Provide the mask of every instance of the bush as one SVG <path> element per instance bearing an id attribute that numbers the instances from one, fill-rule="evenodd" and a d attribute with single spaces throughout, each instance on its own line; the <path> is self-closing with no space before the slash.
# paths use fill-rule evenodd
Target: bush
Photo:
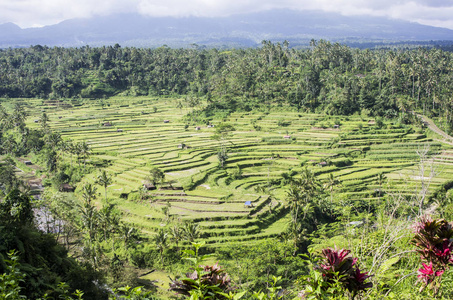
<path id="1" fill-rule="evenodd" d="M 308 299 L 328 299 L 333 298 L 337 299 L 347 294 L 350 299 L 353 299 L 362 292 L 372 287 L 372 283 L 365 281 L 370 277 L 366 272 L 362 272 L 357 265 L 357 259 L 349 255 L 351 251 L 344 249 L 339 250 L 330 248 L 322 249 L 321 259 L 316 262 L 310 274 L 301 278 L 305 289 L 299 295 Z"/>

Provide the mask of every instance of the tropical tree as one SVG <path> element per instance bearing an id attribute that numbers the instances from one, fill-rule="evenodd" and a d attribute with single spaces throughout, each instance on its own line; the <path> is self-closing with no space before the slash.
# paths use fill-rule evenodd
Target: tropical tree
<path id="1" fill-rule="evenodd" d="M 186 222 L 183 227 L 183 235 L 184 239 L 190 242 L 194 242 L 196 238 L 198 238 L 200 234 L 199 229 L 199 225 L 193 222 Z"/>
<path id="2" fill-rule="evenodd" d="M 88 144 L 84 141 L 82 142 L 77 144 L 77 155 L 82 158 L 83 158 L 84 166 L 84 167 L 83 171 L 85 172 L 86 163 L 86 159 L 91 155 L 91 150 Z"/>
<path id="3" fill-rule="evenodd" d="M 184 233 L 183 229 L 178 225 L 180 224 L 174 224 L 170 229 L 171 240 L 176 244 L 177 251 L 179 252 L 179 243 L 184 237 Z"/>
<path id="4" fill-rule="evenodd" d="M 235 131 L 235 128 L 230 124 L 224 123 L 222 123 L 216 126 L 215 134 L 211 138 L 219 142 L 219 146 L 218 155 L 219 162 L 222 168 L 224 167 L 224 164 L 228 158 L 226 143 L 228 140 L 231 134 L 231 132 Z"/>
<path id="5" fill-rule="evenodd" d="M 55 150 L 57 149 L 62 141 L 61 134 L 57 132 L 50 132 L 45 136 L 45 140 L 46 144 L 50 149 Z"/>
<path id="6" fill-rule="evenodd" d="M 83 185 L 82 194 L 83 202 L 79 207 L 81 215 L 82 225 L 82 229 L 87 232 L 89 240 L 89 244 L 91 247 L 95 239 L 96 230 L 98 213 L 96 208 L 93 203 L 93 202 L 96 197 L 97 188 L 90 183 Z"/>
<path id="7" fill-rule="evenodd" d="M 376 178 L 376 182 L 379 186 L 378 194 L 379 200 L 382 195 L 382 186 L 386 179 L 386 175 L 381 172 L 377 174 Z"/>
<path id="8" fill-rule="evenodd" d="M 50 120 L 46 113 L 44 111 L 41 116 L 39 121 L 40 121 L 42 129 L 45 131 L 47 131 L 49 126 L 48 123 Z"/>
<path id="9" fill-rule="evenodd" d="M 96 183 L 104 187 L 105 202 L 107 203 L 107 188 L 112 182 L 112 176 L 108 174 L 105 170 L 102 170 L 102 171 L 100 175 L 98 175 Z"/>
<path id="10" fill-rule="evenodd" d="M 153 240 L 160 254 L 160 259 L 162 264 L 163 262 L 163 253 L 166 248 L 167 248 L 168 244 L 168 233 L 164 232 L 163 228 L 162 230 L 161 228 L 154 237 Z"/>
<path id="11" fill-rule="evenodd" d="M 334 187 L 340 184 L 341 182 L 337 179 L 334 177 L 332 173 L 329 173 L 329 176 L 327 180 L 324 184 L 323 186 L 324 188 L 329 190 L 330 194 L 330 204 L 332 208 L 333 198 L 333 191 Z"/>
<path id="12" fill-rule="evenodd" d="M 165 178 L 165 173 L 160 169 L 156 167 L 154 167 L 149 171 L 149 175 L 148 179 L 153 185 L 157 185 L 157 183 L 163 184 L 162 183 L 164 182 Z"/>

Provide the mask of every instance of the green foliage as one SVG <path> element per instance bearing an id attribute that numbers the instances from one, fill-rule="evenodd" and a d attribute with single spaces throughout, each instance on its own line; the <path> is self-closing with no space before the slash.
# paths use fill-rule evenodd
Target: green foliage
<path id="1" fill-rule="evenodd" d="M 160 169 L 156 167 L 153 167 L 149 172 L 149 181 L 154 185 L 161 184 L 164 182 L 165 178 L 165 173 Z"/>
<path id="2" fill-rule="evenodd" d="M 142 300 L 152 300 L 156 298 L 151 295 L 151 292 L 146 292 L 141 289 L 143 288 L 139 286 L 133 288 L 129 286 L 125 286 L 117 289 L 112 290 L 117 295 L 113 296 L 110 296 L 109 299 L 112 300 L 121 299 Z"/>
<path id="3" fill-rule="evenodd" d="M 418 270 L 418 277 L 422 285 L 421 291 L 426 287 L 433 291 L 434 295 L 437 294 L 441 286 L 442 275 L 453 263 L 453 226 L 445 220 L 441 219 L 432 219 L 428 217 L 424 217 L 415 225 L 415 235 L 412 242 L 417 248 L 416 250 L 421 256 L 422 261 L 427 263 L 422 263 L 423 267 Z"/>
<path id="4" fill-rule="evenodd" d="M 8 254 L 8 260 L 6 261 L 7 267 L 6 273 L 0 274 L 0 299 L 10 300 L 25 299 L 27 298 L 23 295 L 21 295 L 21 290 L 20 283 L 24 281 L 25 275 L 19 269 L 19 265 L 17 253 L 12 249 Z"/>
<path id="5" fill-rule="evenodd" d="M 350 251 L 343 249 L 340 250 L 328 248 L 322 250 L 321 260 L 316 260 L 312 261 L 313 259 L 307 261 L 310 267 L 313 268 L 309 275 L 301 276 L 300 281 L 304 289 L 300 294 L 309 299 L 329 299 L 331 298 L 340 299 L 346 296 L 351 299 L 355 299 L 363 291 L 372 287 L 372 282 L 364 283 L 370 276 L 365 271 L 363 274 L 357 265 L 357 258 L 353 258 L 349 255 Z"/>
<path id="6" fill-rule="evenodd" d="M 173 280 L 170 285 L 170 290 L 175 292 L 178 294 L 187 296 L 194 300 L 211 299 L 238 299 L 241 297 L 230 294 L 231 289 L 229 276 L 223 271 L 221 267 L 216 264 L 212 266 L 202 266 L 201 263 L 210 255 L 199 255 L 199 249 L 204 245 L 203 241 L 202 243 L 192 243 L 194 250 L 183 250 L 184 258 L 190 262 L 192 266 L 192 272 L 187 273 L 185 278 L 182 278 L 178 280 Z"/>

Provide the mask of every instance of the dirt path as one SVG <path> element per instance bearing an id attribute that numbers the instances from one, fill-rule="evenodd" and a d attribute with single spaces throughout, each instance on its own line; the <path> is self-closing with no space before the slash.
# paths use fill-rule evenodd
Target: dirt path
<path id="1" fill-rule="evenodd" d="M 442 136 L 446 140 L 440 140 L 438 141 L 446 143 L 452 145 L 453 145 L 453 137 L 449 135 L 439 128 L 435 124 L 432 120 L 422 115 L 418 114 L 416 114 L 422 121 L 423 122 L 425 123 L 430 130 Z"/>

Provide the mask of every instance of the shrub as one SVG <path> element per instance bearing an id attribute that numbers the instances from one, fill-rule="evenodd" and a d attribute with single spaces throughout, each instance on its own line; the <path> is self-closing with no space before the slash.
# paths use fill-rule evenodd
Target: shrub
<path id="1" fill-rule="evenodd" d="M 199 256 L 198 252 L 199 248 L 205 244 L 203 243 L 192 243 L 196 250 L 185 250 L 183 251 L 186 256 L 185 259 L 189 260 L 193 264 L 192 271 L 186 274 L 185 278 L 173 280 L 170 284 L 170 290 L 182 295 L 188 296 L 192 299 L 227 299 L 227 298 L 225 293 L 232 290 L 230 277 L 217 263 L 212 266 L 203 266 L 199 264 L 208 256 L 206 255 Z"/>
<path id="2" fill-rule="evenodd" d="M 453 226 L 444 219 L 432 219 L 429 217 L 422 217 L 420 221 L 415 226 L 415 235 L 412 241 L 421 257 L 423 267 L 418 270 L 418 281 L 422 283 L 421 291 L 427 287 L 436 295 L 441 285 L 442 275 L 453 263 Z"/>
<path id="3" fill-rule="evenodd" d="M 357 265 L 357 259 L 350 256 L 350 250 L 342 249 L 339 250 L 330 248 L 322 249 L 321 260 L 315 266 L 311 274 L 302 278 L 302 281 L 305 285 L 305 290 L 300 293 L 301 298 L 313 299 L 331 297 L 335 298 L 348 294 L 352 300 L 363 291 L 372 287 L 372 282 L 365 282 L 370 276 L 366 272 L 362 272 Z"/>

